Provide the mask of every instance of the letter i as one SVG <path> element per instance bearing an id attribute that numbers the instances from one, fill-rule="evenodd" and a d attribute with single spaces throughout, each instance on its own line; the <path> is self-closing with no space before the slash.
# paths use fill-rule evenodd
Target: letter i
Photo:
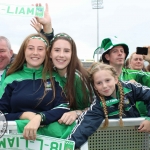
<path id="1" fill-rule="evenodd" d="M 62 143 L 60 143 L 59 146 L 59 150 L 62 150 Z"/>
<path id="2" fill-rule="evenodd" d="M 16 146 L 19 147 L 19 138 L 17 136 L 16 141 Z"/>
<path id="3" fill-rule="evenodd" d="M 18 7 L 16 7 L 15 14 L 19 13 L 18 12 Z"/>

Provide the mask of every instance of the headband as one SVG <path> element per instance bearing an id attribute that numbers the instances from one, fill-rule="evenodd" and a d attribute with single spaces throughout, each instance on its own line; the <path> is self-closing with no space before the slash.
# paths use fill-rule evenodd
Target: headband
<path id="1" fill-rule="evenodd" d="M 60 33 L 60 34 L 55 35 L 53 39 L 50 41 L 50 46 L 56 38 L 61 37 L 65 37 L 69 40 L 72 41 L 72 38 L 68 35 L 64 33 Z"/>
<path id="2" fill-rule="evenodd" d="M 33 36 L 29 39 L 38 39 L 44 42 L 46 46 L 48 45 L 45 39 L 41 37 L 35 36 Z"/>

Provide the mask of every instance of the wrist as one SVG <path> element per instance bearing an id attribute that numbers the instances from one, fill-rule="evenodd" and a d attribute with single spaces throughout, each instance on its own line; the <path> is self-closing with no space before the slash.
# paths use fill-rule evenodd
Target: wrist
<path id="1" fill-rule="evenodd" d="M 45 114 L 41 112 L 37 112 L 39 113 L 36 113 L 36 115 L 40 115 L 41 116 L 41 120 L 40 123 L 43 123 L 45 120 Z"/>
<path id="2" fill-rule="evenodd" d="M 43 25 L 43 30 L 45 34 L 49 34 L 53 32 L 53 30 L 51 26 L 51 24 L 47 25 Z"/>
<path id="3" fill-rule="evenodd" d="M 54 30 L 52 28 L 52 32 L 45 32 L 43 29 L 39 32 L 45 35 L 46 36 L 50 35 L 54 35 Z"/>
<path id="4" fill-rule="evenodd" d="M 41 123 L 42 122 L 42 118 L 40 114 L 35 114 L 37 115 L 33 118 L 39 121 Z"/>
<path id="5" fill-rule="evenodd" d="M 77 118 L 82 114 L 82 111 L 80 110 L 75 110 Z"/>

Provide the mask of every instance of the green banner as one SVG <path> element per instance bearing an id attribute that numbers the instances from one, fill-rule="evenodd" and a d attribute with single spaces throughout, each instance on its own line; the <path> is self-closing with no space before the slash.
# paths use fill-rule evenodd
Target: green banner
<path id="1" fill-rule="evenodd" d="M 25 16 L 36 16 L 42 18 L 44 15 L 44 7 L 42 6 L 37 6 L 39 7 L 33 6 L 26 6 L 14 5 L 0 4 L 0 15 L 10 15 Z"/>
<path id="2" fill-rule="evenodd" d="M 22 135 L 23 134 L 8 134 L 10 135 L 5 135 L 0 138 L 0 148 L 1 150 L 5 149 L 14 150 L 74 150 L 75 144 L 73 141 L 71 141 L 63 139 L 55 138 L 46 136 L 38 135 L 37 136 L 36 140 L 34 141 L 29 140 L 25 140 Z"/>

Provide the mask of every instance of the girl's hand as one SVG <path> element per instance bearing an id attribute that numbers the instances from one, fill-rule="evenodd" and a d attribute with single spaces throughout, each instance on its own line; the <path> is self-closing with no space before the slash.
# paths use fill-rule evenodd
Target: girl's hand
<path id="1" fill-rule="evenodd" d="M 30 24 L 39 34 L 40 30 L 41 32 L 42 26 L 39 22 L 38 23 L 34 17 L 31 21 L 31 24 Z"/>
<path id="2" fill-rule="evenodd" d="M 35 117 L 24 127 L 23 136 L 26 140 L 36 140 L 36 133 L 39 127 L 40 127 L 41 119 L 41 115 L 37 115 L 39 114 L 35 115 Z"/>
<path id="3" fill-rule="evenodd" d="M 45 4 L 46 8 L 45 6 L 44 16 L 45 17 L 41 18 L 35 16 L 36 21 L 41 24 L 43 25 L 43 29 L 45 33 L 51 33 L 52 31 L 51 18 L 49 12 L 48 4 L 46 2 L 46 6 Z M 39 4 L 36 4 L 36 6 L 41 6 L 40 2 Z"/>
<path id="4" fill-rule="evenodd" d="M 138 132 L 150 132 L 150 121 L 148 120 L 144 120 L 140 125 L 138 129 Z"/>
<path id="5" fill-rule="evenodd" d="M 131 83 L 138 83 L 133 79 L 132 79 L 128 81 Z"/>
<path id="6" fill-rule="evenodd" d="M 78 117 L 76 111 L 72 111 L 64 113 L 60 119 L 57 121 L 61 124 L 71 125 Z M 82 113 L 82 112 L 81 111 L 81 113 Z"/>

